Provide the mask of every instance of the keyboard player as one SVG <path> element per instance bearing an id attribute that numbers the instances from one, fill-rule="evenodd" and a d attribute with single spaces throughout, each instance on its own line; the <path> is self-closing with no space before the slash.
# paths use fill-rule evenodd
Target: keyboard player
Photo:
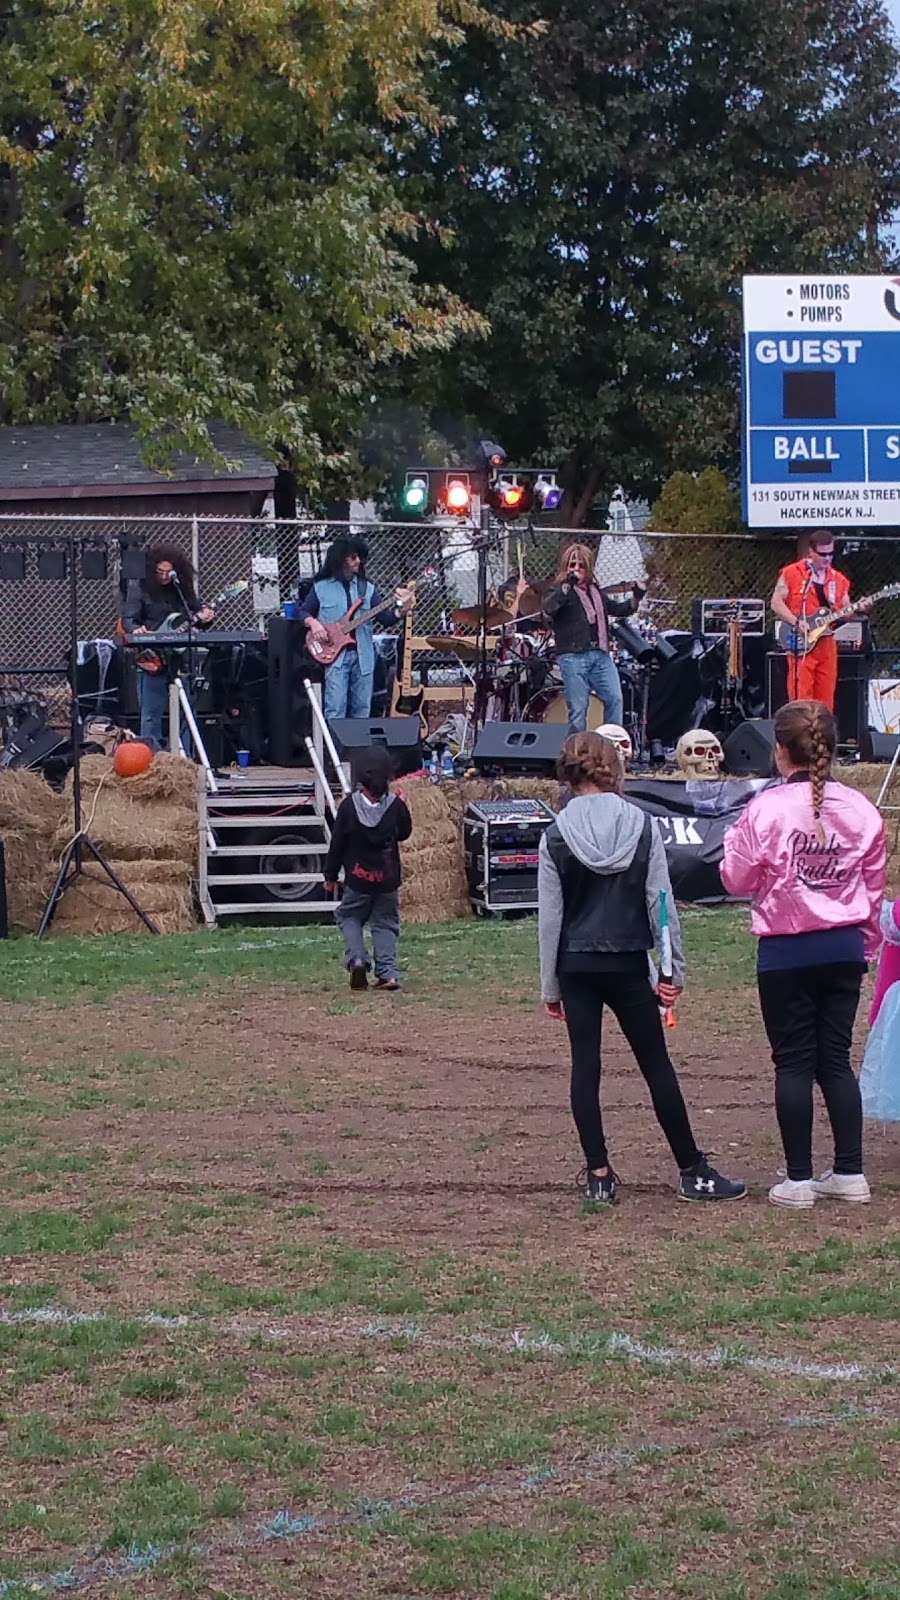
<path id="1" fill-rule="evenodd" d="M 123 611 L 123 630 L 130 635 L 153 634 L 170 616 L 189 617 L 197 628 L 209 627 L 215 620 L 215 612 L 198 597 L 194 571 L 184 552 L 174 545 L 160 544 L 147 551 L 147 576 L 142 580 L 129 582 Z M 163 651 L 161 671 L 138 670 L 138 691 L 140 710 L 140 736 L 158 748 L 163 745 L 163 728 L 167 710 L 170 670 Z"/>

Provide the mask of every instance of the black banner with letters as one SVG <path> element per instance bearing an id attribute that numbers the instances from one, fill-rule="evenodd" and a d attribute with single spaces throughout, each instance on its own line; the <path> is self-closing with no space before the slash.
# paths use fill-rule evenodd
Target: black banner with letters
<path id="1" fill-rule="evenodd" d="M 675 899 L 686 902 L 713 904 L 731 900 L 720 881 L 719 864 L 722 859 L 725 833 L 734 823 L 747 803 L 774 780 L 766 779 L 651 780 L 638 779 L 625 782 L 625 798 L 657 818 L 666 853 Z"/>

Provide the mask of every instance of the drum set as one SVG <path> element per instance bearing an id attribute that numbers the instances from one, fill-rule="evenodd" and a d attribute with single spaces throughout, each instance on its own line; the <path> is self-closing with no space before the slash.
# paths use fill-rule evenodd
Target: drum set
<path id="1" fill-rule="evenodd" d="M 451 615 L 453 635 L 428 638 L 430 647 L 456 656 L 474 689 L 471 721 L 475 733 L 486 721 L 568 723 L 568 712 L 561 671 L 556 660 L 552 634 L 542 610 L 542 601 L 553 580 L 523 586 L 521 579 L 511 596 L 491 594 L 486 607 L 457 608 Z M 624 719 L 637 757 L 648 748 L 647 727 L 650 686 L 653 673 L 677 653 L 653 618 L 653 612 L 673 603 L 644 598 L 635 614 L 624 620 L 610 620 L 610 652 L 618 670 L 623 691 Z M 587 729 L 594 731 L 606 722 L 604 703 L 592 694 L 589 705 Z"/>

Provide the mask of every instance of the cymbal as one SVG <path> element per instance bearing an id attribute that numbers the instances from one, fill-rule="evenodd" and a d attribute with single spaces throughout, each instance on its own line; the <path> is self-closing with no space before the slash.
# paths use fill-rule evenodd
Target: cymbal
<path id="1" fill-rule="evenodd" d="M 476 659 L 479 653 L 479 641 L 473 636 L 437 635 L 435 636 L 426 636 L 425 641 L 428 647 L 436 652 L 451 655 L 456 655 L 464 659 Z M 487 641 L 487 648 L 492 651 L 496 648 L 496 640 L 491 639 Z"/>
<path id="2" fill-rule="evenodd" d="M 454 627 L 480 629 L 482 622 L 481 608 L 476 606 L 457 609 L 451 613 L 451 620 Z M 499 627 L 512 623 L 516 614 L 504 607 L 494 605 L 488 607 L 485 620 L 485 624 L 488 629 Z"/>

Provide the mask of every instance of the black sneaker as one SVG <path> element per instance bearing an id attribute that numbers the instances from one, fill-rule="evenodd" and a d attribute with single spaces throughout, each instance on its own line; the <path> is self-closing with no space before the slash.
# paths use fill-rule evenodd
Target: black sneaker
<path id="1" fill-rule="evenodd" d="M 355 961 L 350 964 L 350 988 L 355 991 L 366 990 L 368 987 L 367 968 L 365 963 L 361 961 Z"/>
<path id="2" fill-rule="evenodd" d="M 612 1168 L 608 1167 L 605 1176 L 598 1176 L 584 1167 L 579 1175 L 579 1186 L 585 1201 L 594 1204 L 611 1205 L 616 1202 L 617 1189 L 621 1181 Z"/>
<path id="3" fill-rule="evenodd" d="M 747 1192 L 746 1186 L 743 1182 L 731 1180 L 721 1175 L 708 1161 L 705 1155 L 701 1155 L 697 1162 L 681 1172 L 678 1194 L 679 1199 L 690 1201 L 704 1201 L 733 1200 L 743 1198 Z"/>

